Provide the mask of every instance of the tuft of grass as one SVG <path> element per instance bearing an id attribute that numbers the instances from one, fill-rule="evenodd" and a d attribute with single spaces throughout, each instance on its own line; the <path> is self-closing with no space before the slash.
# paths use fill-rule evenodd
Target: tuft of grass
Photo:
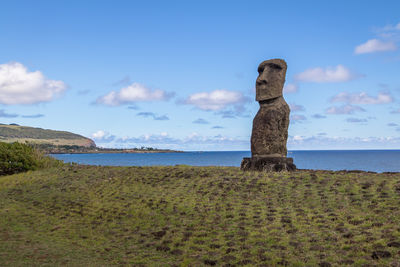
<path id="1" fill-rule="evenodd" d="M 291 173 L 273 173 L 243 172 L 233 167 L 194 167 L 186 166 L 164 167 L 104 167 L 73 165 L 65 165 L 60 167 L 0 177 L 0 266 L 52 266 L 57 265 L 80 266 L 86 264 L 90 266 L 128 265 L 137 266 L 326 266 L 357 265 L 396 266 L 400 261 L 400 173 L 377 174 L 360 172 L 302 171 Z"/>

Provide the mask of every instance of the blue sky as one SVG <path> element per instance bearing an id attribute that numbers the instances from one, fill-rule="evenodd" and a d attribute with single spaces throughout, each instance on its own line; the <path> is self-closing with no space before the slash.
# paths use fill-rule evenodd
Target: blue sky
<path id="1" fill-rule="evenodd" d="M 249 150 L 252 120 L 258 109 L 258 103 L 254 101 L 254 90 L 258 64 L 266 59 L 284 58 L 288 65 L 284 97 L 292 108 L 288 145 L 288 149 L 400 149 L 400 2 L 395 1 L 143 1 L 22 1 L 3 1 L 0 14 L 0 122 L 75 132 L 94 139 L 98 145 L 105 147 L 137 147 L 146 146 L 187 150 Z"/>

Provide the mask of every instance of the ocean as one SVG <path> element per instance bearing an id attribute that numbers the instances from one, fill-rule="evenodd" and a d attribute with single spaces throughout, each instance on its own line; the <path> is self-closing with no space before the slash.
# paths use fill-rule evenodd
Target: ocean
<path id="1" fill-rule="evenodd" d="M 74 162 L 82 164 L 95 165 L 124 166 L 181 165 L 204 166 L 234 166 L 239 167 L 243 157 L 251 157 L 250 151 L 219 151 L 217 152 L 195 152 L 173 153 L 147 153 L 129 154 L 125 153 L 107 154 L 53 154 L 52 156 L 65 162 Z M 400 150 L 325 150 L 323 151 L 289 151 L 287 156 L 293 158 L 298 169 L 342 170 L 358 170 L 380 172 L 400 172 Z"/>

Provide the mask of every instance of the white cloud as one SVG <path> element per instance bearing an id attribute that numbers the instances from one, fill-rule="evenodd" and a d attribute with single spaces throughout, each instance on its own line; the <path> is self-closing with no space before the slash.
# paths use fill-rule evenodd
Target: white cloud
<path id="1" fill-rule="evenodd" d="M 379 34 L 380 33 L 388 33 L 388 32 L 390 33 L 395 31 L 400 30 L 400 23 L 399 23 L 396 25 L 390 24 L 386 25 L 383 27 L 376 27 L 375 26 L 374 31 Z"/>
<path id="2" fill-rule="evenodd" d="M 292 103 L 290 104 L 289 105 L 290 109 L 292 112 L 305 111 L 305 110 L 304 106 L 295 104 L 296 103 Z"/>
<path id="3" fill-rule="evenodd" d="M 291 114 L 290 119 L 292 122 L 292 123 L 299 122 L 303 121 L 307 119 L 304 115 L 300 115 L 294 114 L 296 115 L 292 115 Z"/>
<path id="4" fill-rule="evenodd" d="M 9 105 L 18 104 L 32 104 L 42 102 L 47 102 L 52 100 L 66 89 L 67 86 L 61 81 L 46 79 L 40 71 L 29 72 L 27 68 L 22 64 L 17 62 L 0 64 L 0 103 Z"/>
<path id="5" fill-rule="evenodd" d="M 352 73 L 349 69 L 342 65 L 338 65 L 335 67 L 328 67 L 324 69 L 320 67 L 307 69 L 303 72 L 296 75 L 295 78 L 296 80 L 306 82 L 315 82 L 319 83 L 330 82 L 344 82 L 349 81 L 356 78 L 356 75 Z"/>
<path id="6" fill-rule="evenodd" d="M 186 104 L 193 105 L 198 108 L 202 110 L 210 111 L 210 110 L 214 111 L 223 109 L 230 105 L 241 103 L 245 101 L 245 98 L 242 93 L 233 91 L 223 90 L 215 90 L 211 92 L 206 92 L 196 93 L 189 96 L 184 102 Z"/>
<path id="7" fill-rule="evenodd" d="M 103 130 L 100 130 L 96 132 L 91 135 L 92 138 L 95 139 L 99 139 L 103 138 L 106 134 Z"/>
<path id="8" fill-rule="evenodd" d="M 288 83 L 287 85 L 286 83 L 283 89 L 283 92 L 286 93 L 296 93 L 298 90 L 298 85 L 293 83 Z"/>
<path id="9" fill-rule="evenodd" d="M 389 51 L 393 51 L 397 49 L 397 47 L 395 43 L 391 41 L 389 41 L 385 42 L 377 39 L 372 39 L 367 41 L 367 42 L 360 45 L 355 48 L 355 54 L 361 54 L 378 52 Z"/>
<path id="10" fill-rule="evenodd" d="M 168 93 L 162 90 L 152 90 L 139 83 L 134 83 L 129 86 L 123 88 L 118 91 L 112 91 L 105 95 L 97 99 L 96 103 L 111 106 L 118 106 L 124 104 L 131 104 L 135 102 L 161 101 L 170 99 L 173 95 L 172 93 Z"/>
<path id="11" fill-rule="evenodd" d="M 115 136 L 114 135 L 110 135 L 109 133 L 102 130 L 98 130 L 97 132 L 91 134 L 91 138 L 95 140 L 96 142 L 103 143 L 107 143 L 112 142 L 115 138 Z"/>
<path id="12" fill-rule="evenodd" d="M 393 97 L 388 93 L 381 92 L 375 97 L 370 96 L 366 93 L 365 92 L 355 93 L 351 94 L 346 92 L 342 92 L 332 98 L 330 102 L 344 102 L 350 104 L 384 104 L 393 102 Z"/>
<path id="13" fill-rule="evenodd" d="M 334 115 L 343 114 L 353 114 L 356 112 L 362 112 L 366 111 L 364 109 L 360 107 L 347 104 L 348 105 L 343 105 L 338 107 L 334 106 L 330 107 L 326 110 L 326 114 L 336 114 Z"/>

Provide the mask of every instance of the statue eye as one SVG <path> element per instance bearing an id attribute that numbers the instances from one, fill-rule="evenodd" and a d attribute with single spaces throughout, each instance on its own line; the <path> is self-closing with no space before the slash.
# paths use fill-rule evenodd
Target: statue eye
<path id="1" fill-rule="evenodd" d="M 258 68 L 258 73 L 261 74 L 264 70 L 264 66 Z"/>
<path id="2" fill-rule="evenodd" d="M 282 68 L 280 65 L 274 64 L 270 64 L 269 66 L 271 69 L 279 71 L 283 69 Z"/>

